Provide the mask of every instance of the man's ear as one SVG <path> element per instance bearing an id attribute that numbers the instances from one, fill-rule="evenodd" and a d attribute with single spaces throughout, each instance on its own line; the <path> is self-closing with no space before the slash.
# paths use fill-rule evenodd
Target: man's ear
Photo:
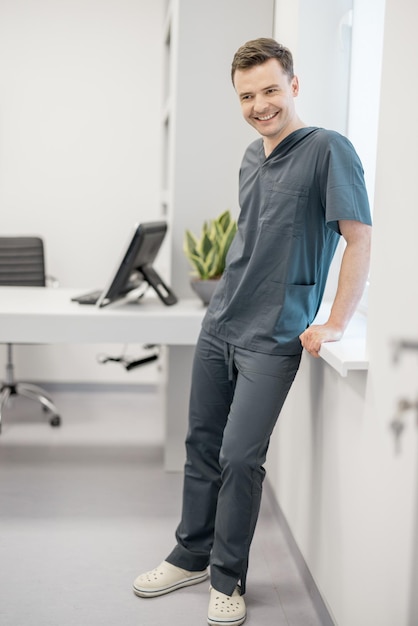
<path id="1" fill-rule="evenodd" d="M 299 90 L 299 81 L 297 76 L 294 76 L 291 81 L 291 85 L 292 93 L 293 97 L 294 97 L 298 96 Z"/>

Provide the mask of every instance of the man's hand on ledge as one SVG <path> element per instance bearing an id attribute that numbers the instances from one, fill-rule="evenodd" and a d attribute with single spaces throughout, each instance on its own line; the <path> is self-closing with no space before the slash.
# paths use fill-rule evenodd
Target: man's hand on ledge
<path id="1" fill-rule="evenodd" d="M 320 325 L 313 325 L 307 328 L 299 337 L 304 348 L 315 357 L 318 357 L 322 342 L 334 342 L 341 339 L 344 331 L 350 320 L 362 295 L 367 278 L 369 265 L 370 249 L 371 227 L 360 222 L 347 220 L 339 220 L 340 230 L 347 244 L 343 256 L 339 274 L 337 291 L 327 323 Z"/>
<path id="2" fill-rule="evenodd" d="M 343 331 L 328 324 L 323 324 L 321 325 L 313 325 L 307 328 L 299 337 L 301 341 L 303 348 L 307 350 L 310 354 L 316 358 L 318 358 L 322 343 L 339 341 L 343 335 Z"/>

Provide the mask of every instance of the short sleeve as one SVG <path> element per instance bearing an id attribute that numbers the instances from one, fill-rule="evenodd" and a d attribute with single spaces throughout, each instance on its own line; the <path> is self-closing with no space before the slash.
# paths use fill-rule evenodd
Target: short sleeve
<path id="1" fill-rule="evenodd" d="M 323 201 L 325 208 L 325 215 L 327 226 L 336 232 L 340 234 L 338 224 L 339 220 L 354 220 L 371 225 L 371 215 L 367 192 L 365 184 L 362 164 L 353 146 L 349 140 L 337 133 L 332 133 L 325 155 L 322 173 L 323 179 L 321 187 L 323 195 Z"/>

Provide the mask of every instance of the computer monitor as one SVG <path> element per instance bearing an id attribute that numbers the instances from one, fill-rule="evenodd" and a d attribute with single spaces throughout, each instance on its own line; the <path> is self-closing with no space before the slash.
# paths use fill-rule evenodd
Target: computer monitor
<path id="1" fill-rule="evenodd" d="M 142 297 L 149 285 L 153 288 L 164 304 L 171 305 L 177 303 L 177 298 L 170 287 L 166 285 L 153 266 L 155 260 L 167 231 L 167 225 L 165 221 L 139 223 L 135 226 L 119 262 L 106 287 L 94 297 L 93 293 L 77 297 L 72 299 L 82 304 L 96 304 L 99 308 L 112 304 L 125 298 L 132 292 L 138 290 L 138 297 Z M 89 296 L 93 297 L 89 302 Z"/>

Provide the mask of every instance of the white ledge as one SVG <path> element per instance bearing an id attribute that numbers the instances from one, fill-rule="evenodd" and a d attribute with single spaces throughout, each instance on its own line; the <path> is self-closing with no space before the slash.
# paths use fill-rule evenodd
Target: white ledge
<path id="1" fill-rule="evenodd" d="M 337 342 L 329 342 L 322 344 L 320 351 L 319 356 L 339 373 L 343 377 L 347 376 L 348 372 L 352 370 L 360 370 L 367 371 L 369 364 L 366 342 L 366 338 L 367 320 L 365 315 L 359 312 L 356 312 L 349 324 L 342 339 Z M 324 323 L 328 318 L 331 306 L 330 302 L 323 302 L 314 323 Z"/>

